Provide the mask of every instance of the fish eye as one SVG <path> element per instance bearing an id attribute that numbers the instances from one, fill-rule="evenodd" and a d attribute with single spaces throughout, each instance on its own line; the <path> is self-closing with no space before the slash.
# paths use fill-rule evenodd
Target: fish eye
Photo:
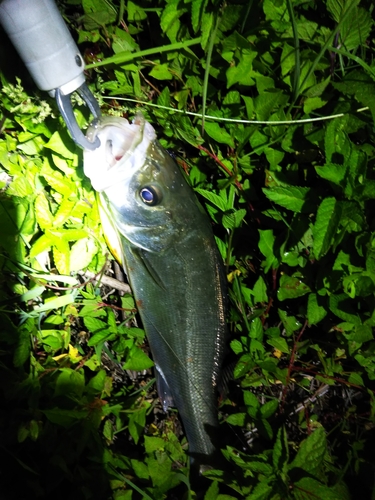
<path id="1" fill-rule="evenodd" d="M 146 186 L 142 188 L 141 188 L 139 193 L 142 201 L 147 205 L 152 206 L 154 206 L 160 203 L 161 199 L 162 198 L 160 193 L 158 190 L 151 186 Z"/>

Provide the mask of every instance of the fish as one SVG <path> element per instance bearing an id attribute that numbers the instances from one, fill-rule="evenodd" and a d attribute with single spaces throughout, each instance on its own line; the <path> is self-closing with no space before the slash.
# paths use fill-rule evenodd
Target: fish
<path id="1" fill-rule="evenodd" d="M 154 128 L 138 113 L 130 124 L 125 118 L 104 116 L 94 121 L 87 131 L 86 137 L 92 142 L 99 137 L 100 147 L 95 150 L 84 150 L 84 171 L 98 195 L 102 223 L 106 238 L 125 271 L 134 295 L 137 308 L 147 336 L 154 364 L 158 391 L 164 410 L 170 407 L 177 407 L 187 437 L 191 464 L 201 471 L 212 466 L 217 454 L 218 406 L 218 386 L 227 337 L 226 316 L 226 282 L 222 259 L 217 247 L 209 218 L 176 162 L 159 143 Z"/>

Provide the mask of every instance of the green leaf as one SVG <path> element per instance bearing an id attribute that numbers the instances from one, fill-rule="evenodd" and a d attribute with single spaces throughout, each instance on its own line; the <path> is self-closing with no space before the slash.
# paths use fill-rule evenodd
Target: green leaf
<path id="1" fill-rule="evenodd" d="M 227 229 L 232 229 L 239 228 L 243 219 L 244 218 L 246 214 L 246 210 L 244 209 L 239 209 L 239 210 L 231 212 L 231 213 L 223 215 L 222 222 L 223 226 Z"/>
<path id="2" fill-rule="evenodd" d="M 14 351 L 13 358 L 13 363 L 15 367 L 21 367 L 28 359 L 30 355 L 31 347 L 31 335 L 34 329 L 33 321 L 30 318 L 27 322 L 18 329 L 18 337 Z"/>
<path id="3" fill-rule="evenodd" d="M 143 20 L 147 19 L 147 15 L 145 11 L 138 5 L 130 0 L 128 0 L 127 3 L 127 11 L 128 21 L 131 22 L 139 22 Z"/>
<path id="4" fill-rule="evenodd" d="M 173 76 L 169 69 L 168 64 L 158 64 L 160 65 L 155 65 L 149 74 L 153 77 L 158 80 L 172 80 Z"/>
<path id="5" fill-rule="evenodd" d="M 102 369 L 93 377 L 90 380 L 86 386 L 86 390 L 90 393 L 97 394 L 101 394 L 104 389 L 105 383 L 107 378 L 106 371 Z"/>
<path id="6" fill-rule="evenodd" d="M 82 270 L 88 267 L 90 263 L 96 254 L 98 250 L 97 246 L 94 240 L 90 238 L 83 238 L 78 241 L 72 245 L 70 253 L 70 261 L 71 263 L 70 268 L 71 272 Z"/>
<path id="7" fill-rule="evenodd" d="M 233 148 L 234 148 L 234 141 L 232 135 L 230 134 L 222 127 L 216 122 L 205 122 L 205 131 L 211 138 L 220 143 L 225 144 Z"/>
<path id="8" fill-rule="evenodd" d="M 350 496 L 342 496 L 342 491 L 337 491 L 334 489 L 327 486 L 321 482 L 314 478 L 310 477 L 304 477 L 295 482 L 295 490 L 303 492 L 303 496 L 298 497 L 302 500 L 304 500 L 315 496 L 317 498 L 327 500 L 350 500 Z"/>
<path id="9" fill-rule="evenodd" d="M 141 348 L 135 345 L 131 350 L 126 361 L 123 366 L 123 370 L 128 370 L 141 371 L 146 370 L 154 366 L 153 362 Z"/>
<path id="10" fill-rule="evenodd" d="M 267 198 L 285 208 L 297 213 L 302 212 L 310 212 L 310 207 L 308 201 L 308 196 L 311 188 L 297 187 L 282 187 L 277 186 L 272 188 L 263 188 L 263 191 Z"/>
<path id="11" fill-rule="evenodd" d="M 67 428 L 81 420 L 86 419 L 88 415 L 90 410 L 68 410 L 60 408 L 54 408 L 56 409 L 41 410 L 44 415 L 46 416 L 49 421 L 60 426 Z"/>
<path id="12" fill-rule="evenodd" d="M 227 210 L 227 204 L 225 200 L 220 196 L 213 192 L 206 190 L 198 188 L 194 190 L 196 191 L 196 192 L 204 197 L 208 200 L 215 206 L 224 212 Z"/>
<path id="13" fill-rule="evenodd" d="M 135 411 L 130 414 L 129 421 L 129 431 L 136 444 L 137 444 L 142 433 L 143 433 L 146 421 L 146 415 L 147 407 L 145 407 Z"/>
<path id="14" fill-rule="evenodd" d="M 55 387 L 55 391 L 54 396 L 56 397 L 61 396 L 73 398 L 81 398 L 85 385 L 85 381 L 83 373 L 70 369 L 61 369 L 56 381 Z"/>
<path id="15" fill-rule="evenodd" d="M 316 219 L 313 229 L 313 247 L 315 258 L 319 259 L 327 253 L 332 244 L 332 240 L 336 234 L 340 219 L 341 213 L 341 208 L 335 198 L 325 198 L 321 203 L 318 208 Z"/>
<path id="16" fill-rule="evenodd" d="M 327 448 L 325 431 L 323 427 L 318 427 L 308 438 L 303 441 L 295 458 L 289 466 L 289 471 L 296 467 L 304 470 L 310 474 L 317 474 L 322 464 Z"/>
<path id="17" fill-rule="evenodd" d="M 357 312 L 353 306 L 353 302 L 348 296 L 347 294 L 341 294 L 337 295 L 333 294 L 329 298 L 329 307 L 332 312 L 338 317 L 343 320 L 358 326 L 361 322 L 360 318 Z"/>
<path id="18" fill-rule="evenodd" d="M 66 147 L 64 140 L 66 137 L 63 139 L 58 131 L 56 131 L 51 137 L 50 139 L 44 146 L 49 149 L 60 155 L 64 158 L 70 159 L 74 159 L 76 154 Z"/>
<path id="19" fill-rule="evenodd" d="M 259 248 L 262 253 L 266 258 L 266 260 L 264 263 L 264 272 L 267 273 L 270 268 L 276 268 L 278 265 L 278 261 L 274 254 L 275 237 L 272 230 L 258 230 L 260 235 Z"/>
<path id="20" fill-rule="evenodd" d="M 287 467 L 289 458 L 289 454 L 287 434 L 284 427 L 281 427 L 278 431 L 276 441 L 272 453 L 272 458 L 274 470 L 283 471 Z"/>
<path id="21" fill-rule="evenodd" d="M 70 274 L 70 252 L 69 245 L 65 242 L 63 240 L 57 241 L 54 238 L 54 244 L 57 245 L 53 247 L 53 256 L 55 265 L 60 274 Z"/>
<path id="22" fill-rule="evenodd" d="M 307 312 L 307 316 L 309 324 L 312 325 L 316 324 L 323 320 L 327 314 L 326 310 L 323 306 L 319 304 L 321 298 L 315 293 L 310 293 L 308 297 Z"/>
<path id="23" fill-rule="evenodd" d="M 278 309 L 278 313 L 285 329 L 287 333 L 287 335 L 290 335 L 294 332 L 300 329 L 302 325 L 301 324 L 296 318 L 295 316 L 291 316 L 289 315 L 284 311 L 280 309 Z"/>
<path id="24" fill-rule="evenodd" d="M 163 10 L 160 22 L 160 26 L 164 33 L 166 33 L 171 42 L 175 42 L 176 40 L 177 34 L 180 28 L 180 18 L 187 10 L 186 8 L 180 7 L 180 2 L 172 2 L 168 4 Z"/>
<path id="25" fill-rule="evenodd" d="M 50 299 L 46 299 L 44 305 L 40 306 L 34 308 L 34 311 L 38 313 L 43 312 L 50 311 L 50 310 L 62 308 L 70 304 L 74 303 L 74 295 L 70 293 L 67 293 L 67 294 L 57 297 Z"/>
<path id="26" fill-rule="evenodd" d="M 270 170 L 272 170 L 280 164 L 280 163 L 283 159 L 285 154 L 284 152 L 274 148 L 266 148 L 264 151 L 265 154 L 268 162 L 270 165 Z"/>
<path id="27" fill-rule="evenodd" d="M 281 337 L 275 337 L 267 340 L 267 344 L 268 344 L 282 352 L 282 353 L 289 354 L 290 350 L 286 341 L 285 338 Z"/>
<path id="28" fill-rule="evenodd" d="M 217 481 L 213 481 L 210 486 L 207 490 L 204 497 L 204 500 L 216 500 L 218 499 L 219 491 L 219 486 Z"/>
<path id="29" fill-rule="evenodd" d="M 346 0 L 327 0 L 327 8 L 331 13 L 336 22 L 340 23 L 340 33 L 339 43 L 343 45 L 347 51 L 355 49 L 360 45 L 364 44 L 370 33 L 373 22 L 370 12 L 360 7 L 358 9 L 359 0 L 350 3 Z M 348 16 L 344 19 L 343 18 L 345 13 L 349 7 L 353 7 L 356 6 L 354 15 Z"/>
<path id="30" fill-rule="evenodd" d="M 280 279 L 280 283 L 279 288 L 277 294 L 279 300 L 282 301 L 287 299 L 291 299 L 295 298 L 300 297 L 310 292 L 311 290 L 308 285 L 305 284 L 300 278 L 286 275 L 287 274 L 283 274 Z"/>
<path id="31" fill-rule="evenodd" d="M 46 229 L 51 227 L 53 223 L 53 216 L 50 211 L 50 207 L 44 192 L 42 192 L 35 198 L 35 211 L 36 219 L 39 225 L 42 229 Z"/>
<path id="32" fill-rule="evenodd" d="M 258 96 L 254 100 L 254 110 L 256 114 L 257 120 L 263 121 L 268 120 L 270 116 L 278 107 L 283 105 L 287 100 L 287 96 L 285 96 L 281 90 L 275 90 L 271 89 L 264 92 Z"/>
<path id="33" fill-rule="evenodd" d="M 236 84 L 247 86 L 251 86 L 255 84 L 255 81 L 252 77 L 254 73 L 252 69 L 252 65 L 253 61 L 258 54 L 254 51 L 245 51 L 242 55 L 238 64 L 236 65 L 232 65 L 228 68 L 226 72 L 227 82 L 227 88 L 229 88 Z M 259 108 L 262 106 L 259 104 Z M 262 109 L 265 111 L 265 108 Z"/>
<path id="34" fill-rule="evenodd" d="M 315 169 L 319 176 L 336 184 L 340 186 L 345 179 L 347 172 L 348 168 L 348 164 L 336 164 L 330 163 L 332 164 L 327 164 L 323 166 L 316 166 Z"/>
<path id="35" fill-rule="evenodd" d="M 252 392 L 248 391 L 245 391 L 243 392 L 245 405 L 258 409 L 260 406 L 260 404 L 257 397 Z"/>
<path id="36" fill-rule="evenodd" d="M 268 300 L 267 291 L 267 287 L 265 282 L 262 276 L 259 276 L 259 277 L 254 286 L 253 289 L 254 302 L 257 303 L 266 303 Z"/>
<path id="37" fill-rule="evenodd" d="M 245 423 L 246 415 L 246 413 L 238 413 L 230 415 L 226 418 L 226 422 L 231 425 L 235 425 L 243 427 Z"/>
<path id="38" fill-rule="evenodd" d="M 260 407 L 260 414 L 262 418 L 267 419 L 269 418 L 277 411 L 279 404 L 278 400 L 275 399 L 267 402 Z"/>

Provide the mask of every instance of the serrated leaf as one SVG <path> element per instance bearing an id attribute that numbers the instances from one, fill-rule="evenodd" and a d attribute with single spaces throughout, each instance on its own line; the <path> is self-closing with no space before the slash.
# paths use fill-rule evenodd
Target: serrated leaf
<path id="1" fill-rule="evenodd" d="M 74 303 L 74 298 L 73 294 L 67 293 L 67 294 L 48 300 L 45 301 L 44 305 L 40 306 L 34 308 L 34 311 L 39 313 L 49 311 L 55 309 L 59 309 L 64 307 L 70 304 Z"/>
<path id="2" fill-rule="evenodd" d="M 268 300 L 267 291 L 267 287 L 265 282 L 262 276 L 259 276 L 259 277 L 254 286 L 252 291 L 254 298 L 254 302 L 257 303 L 267 302 Z"/>
<path id="3" fill-rule="evenodd" d="M 291 299 L 303 296 L 311 291 L 308 285 L 304 284 L 302 280 L 297 277 L 290 276 L 283 274 L 280 279 L 279 287 L 277 293 L 278 299 L 281 301 L 288 299 Z"/>
<path id="4" fill-rule="evenodd" d="M 268 120 L 270 116 L 278 107 L 283 105 L 287 100 L 287 96 L 285 96 L 281 90 L 274 90 L 270 89 L 270 90 L 264 92 L 258 96 L 254 99 L 254 110 L 256 114 L 257 119 L 261 121 Z"/>
<path id="5" fill-rule="evenodd" d="M 353 304 L 352 299 L 349 298 L 347 294 L 341 294 L 337 295 L 333 294 L 329 298 L 329 307 L 332 312 L 338 317 L 343 320 L 353 324 L 354 325 L 360 325 L 361 321 L 357 311 L 353 308 Z"/>
<path id="6" fill-rule="evenodd" d="M 243 219 L 244 218 L 246 214 L 246 210 L 244 209 L 240 209 L 238 210 L 228 214 L 224 214 L 222 218 L 222 222 L 223 226 L 227 229 L 232 229 L 239 228 Z"/>
<path id="7" fill-rule="evenodd" d="M 31 335 L 34 328 L 33 321 L 30 319 L 23 325 L 19 328 L 18 333 L 18 337 L 16 345 L 13 354 L 13 363 L 15 367 L 20 367 L 26 362 L 30 355 L 31 347 Z"/>
<path id="8" fill-rule="evenodd" d="M 288 468 L 290 470 L 294 468 L 299 468 L 304 470 L 310 474 L 317 474 L 322 464 L 327 448 L 325 431 L 323 427 L 318 427 L 309 437 L 302 442 L 295 458 Z"/>
<path id="9" fill-rule="evenodd" d="M 235 425 L 243 427 L 245 422 L 246 417 L 246 413 L 238 413 L 230 415 L 226 418 L 226 422 L 231 425 Z"/>
<path id="10" fill-rule="evenodd" d="M 346 124 L 346 119 L 334 119 L 327 125 L 324 142 L 325 146 L 326 162 L 336 164 L 343 164 L 350 157 L 351 145 L 350 141 L 345 130 Z"/>
<path id="11" fill-rule="evenodd" d="M 54 238 L 53 255 L 54 263 L 56 267 L 60 274 L 70 274 L 70 251 L 68 243 L 63 240 L 58 242 Z"/>
<path id="12" fill-rule="evenodd" d="M 217 481 L 213 481 L 210 486 L 207 490 L 204 497 L 204 500 L 215 500 L 218 498 L 219 492 L 219 486 Z"/>
<path id="13" fill-rule="evenodd" d="M 61 172 L 52 169 L 49 165 L 47 159 L 46 159 L 40 172 L 47 182 L 54 190 L 63 195 L 71 196 L 71 194 L 76 192 L 76 187 L 74 183 L 62 175 Z"/>
<path id="14" fill-rule="evenodd" d="M 75 398 L 75 397 L 80 398 L 82 395 L 85 385 L 85 381 L 83 373 L 70 369 L 65 369 L 61 369 L 56 381 L 54 395 L 55 397 L 62 396 L 70 397 Z"/>
<path id="15" fill-rule="evenodd" d="M 225 144 L 233 148 L 234 146 L 234 141 L 232 135 L 227 132 L 223 126 L 221 126 L 216 122 L 205 122 L 205 131 L 211 138 L 220 143 Z"/>
<path id="16" fill-rule="evenodd" d="M 75 205 L 75 201 L 70 200 L 66 198 L 64 198 L 64 199 L 60 204 L 53 221 L 53 225 L 58 228 L 59 228 L 66 222 L 68 218 L 72 216 L 72 213 Z"/>
<path id="17" fill-rule="evenodd" d="M 83 319 L 85 326 L 91 333 L 95 333 L 100 331 L 109 330 L 108 324 L 105 322 L 101 320 L 94 317 L 84 317 Z"/>
<path id="18" fill-rule="evenodd" d="M 282 353 L 289 354 L 290 350 L 286 341 L 285 338 L 281 337 L 275 337 L 267 340 L 267 344 L 268 344 L 282 352 Z"/>
<path id="19" fill-rule="evenodd" d="M 51 137 L 49 141 L 44 145 L 46 148 L 50 149 L 56 153 L 60 154 L 63 158 L 71 159 L 75 158 L 75 153 L 74 153 L 69 149 L 67 147 L 64 141 L 67 137 L 62 138 L 59 132 L 57 130 Z"/>
<path id="20" fill-rule="evenodd" d="M 308 202 L 308 196 L 310 192 L 310 188 L 300 187 L 292 187 L 294 186 L 287 187 L 278 186 L 271 188 L 263 188 L 263 191 L 267 198 L 281 206 L 294 212 L 300 213 L 301 212 L 309 212 L 310 208 Z"/>
<path id="21" fill-rule="evenodd" d="M 176 37 L 181 25 L 180 18 L 187 10 L 186 8 L 179 8 L 180 4 L 179 2 L 172 2 L 167 4 L 163 10 L 162 15 L 160 21 L 160 26 L 163 31 L 167 35 L 171 42 L 176 42 Z"/>
<path id="22" fill-rule="evenodd" d="M 83 238 L 74 243 L 71 248 L 70 255 L 70 268 L 71 272 L 82 270 L 88 267 L 93 258 L 96 254 L 98 250 L 97 246 L 94 240 L 90 238 Z"/>
<path id="23" fill-rule="evenodd" d="M 37 222 L 42 229 L 50 228 L 53 223 L 53 216 L 50 210 L 49 204 L 44 192 L 42 192 L 35 198 L 35 213 Z"/>
<path id="24" fill-rule="evenodd" d="M 163 90 L 159 96 L 158 95 L 157 103 L 158 105 L 168 107 L 170 106 L 170 92 L 168 87 L 166 85 Z"/>
<path id="25" fill-rule="evenodd" d="M 235 354 L 240 354 L 244 349 L 242 344 L 239 340 L 235 339 L 230 342 L 230 345 L 232 349 Z"/>
<path id="26" fill-rule="evenodd" d="M 264 265 L 264 271 L 267 272 L 272 267 L 274 268 L 278 266 L 278 261 L 274 254 L 274 249 L 273 251 L 275 241 L 275 237 L 272 228 L 268 230 L 258 230 L 260 235 L 259 245 L 258 243 L 259 248 L 262 253 L 266 258 Z"/>
<path id="27" fill-rule="evenodd" d="M 134 440 L 135 443 L 137 444 L 141 435 L 144 430 L 146 421 L 146 416 L 147 406 L 131 413 L 129 419 L 129 430 L 130 434 Z"/>
<path id="28" fill-rule="evenodd" d="M 168 64 L 164 63 L 166 64 L 161 64 L 155 65 L 152 69 L 149 74 L 154 78 L 158 80 L 170 80 L 174 79 L 172 74 L 169 70 Z"/>
<path id="29" fill-rule="evenodd" d="M 76 423 L 80 420 L 86 419 L 88 415 L 90 410 L 68 410 L 60 408 L 45 410 L 41 410 L 44 415 L 46 416 L 49 421 L 60 426 L 68 428 L 72 425 Z"/>
<path id="30" fill-rule="evenodd" d="M 215 16 L 214 12 L 204 12 L 202 16 L 202 21 L 201 25 L 202 29 L 201 42 L 201 47 L 205 50 L 209 41 L 212 30 L 214 28 Z"/>
<path id="31" fill-rule="evenodd" d="M 278 309 L 278 313 L 280 318 L 287 333 L 287 335 L 291 335 L 294 332 L 300 329 L 302 325 L 301 324 L 296 318 L 295 316 L 290 316 L 284 311 L 280 309 Z"/>
<path id="32" fill-rule="evenodd" d="M 245 405 L 258 409 L 260 406 L 258 399 L 255 394 L 254 394 L 250 391 L 245 391 L 243 392 Z"/>
<path id="33" fill-rule="evenodd" d="M 39 239 L 35 241 L 30 250 L 29 257 L 33 258 L 37 256 L 41 253 L 45 251 L 49 251 L 53 243 L 52 239 L 47 235 L 42 235 Z"/>
<path id="34" fill-rule="evenodd" d="M 207 2 L 207 0 L 193 0 L 191 6 L 191 20 L 194 33 L 197 33 L 201 23 L 201 19 L 203 12 L 205 6 Z"/>
<path id="35" fill-rule="evenodd" d="M 283 159 L 285 154 L 284 152 L 277 149 L 268 147 L 264 150 L 267 160 L 270 165 L 270 170 L 273 170 L 273 168 L 277 167 L 279 164 Z"/>
<path id="36" fill-rule="evenodd" d="M 130 0 L 128 0 L 127 3 L 127 11 L 128 21 L 133 22 L 139 22 L 143 20 L 147 19 L 147 15 L 145 11 L 138 5 Z"/>
<path id="37" fill-rule="evenodd" d="M 288 443 L 287 435 L 284 427 L 281 427 L 278 431 L 275 444 L 272 453 L 272 458 L 274 470 L 281 471 L 287 466 L 289 458 L 289 454 Z"/>
<path id="38" fill-rule="evenodd" d="M 154 366 L 153 362 L 146 353 L 144 353 L 142 349 L 138 346 L 134 346 L 131 350 L 127 359 L 123 366 L 123 369 L 128 370 L 141 371 L 146 370 Z"/>
<path id="39" fill-rule="evenodd" d="M 312 325 L 316 324 L 323 320 L 327 313 L 325 308 L 319 304 L 320 298 L 316 293 L 310 293 L 308 297 L 307 312 L 307 316 L 309 324 Z"/>
<path id="40" fill-rule="evenodd" d="M 340 219 L 341 213 L 341 208 L 335 198 L 325 198 L 318 208 L 316 219 L 313 229 L 313 247 L 315 258 L 318 259 L 325 255 L 328 251 L 336 234 Z"/>
<path id="41" fill-rule="evenodd" d="M 245 86 L 252 86 L 256 83 L 253 77 L 254 73 L 252 69 L 252 63 L 255 58 L 258 54 L 254 51 L 244 51 L 238 64 L 236 65 L 232 65 L 228 68 L 226 72 L 227 84 L 227 88 L 229 88 L 236 84 L 239 84 Z M 259 108 L 261 106 L 259 103 Z"/>
<path id="42" fill-rule="evenodd" d="M 342 184 L 345 179 L 347 172 L 348 168 L 348 164 L 335 164 L 331 163 L 323 166 L 316 166 L 315 169 L 319 176 L 334 183 L 338 185 L 342 185 Z"/>
<path id="43" fill-rule="evenodd" d="M 260 407 L 260 414 L 262 418 L 267 419 L 273 415 L 276 411 L 278 408 L 279 404 L 278 400 L 275 399 L 267 402 Z"/>
<path id="44" fill-rule="evenodd" d="M 223 199 L 222 197 L 210 191 L 198 188 L 194 190 L 196 191 L 196 192 L 204 197 L 211 202 L 214 206 L 218 207 L 221 211 L 225 212 L 227 209 L 227 204 Z"/>
<path id="45" fill-rule="evenodd" d="M 350 497 L 342 497 L 342 491 L 338 491 L 333 488 L 331 488 L 314 478 L 310 477 L 304 477 L 295 482 L 295 491 L 298 492 L 296 496 L 296 500 L 309 500 L 314 497 L 318 499 L 331 500 L 339 500 L 350 499 Z"/>

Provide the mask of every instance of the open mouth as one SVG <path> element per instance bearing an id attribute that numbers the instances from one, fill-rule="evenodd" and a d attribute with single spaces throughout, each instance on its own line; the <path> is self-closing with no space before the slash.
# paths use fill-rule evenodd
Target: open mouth
<path id="1" fill-rule="evenodd" d="M 144 164 L 148 147 L 151 142 L 157 138 L 153 128 L 149 123 L 145 121 L 142 115 L 137 115 L 131 124 L 126 119 L 118 117 L 102 117 L 94 121 L 87 131 L 87 138 L 92 142 L 98 136 L 101 143 L 100 147 L 92 151 L 88 150 L 84 150 L 84 171 L 86 176 L 90 178 L 93 188 L 97 191 L 101 192 L 116 184 L 123 182 L 134 169 L 139 168 Z"/>

